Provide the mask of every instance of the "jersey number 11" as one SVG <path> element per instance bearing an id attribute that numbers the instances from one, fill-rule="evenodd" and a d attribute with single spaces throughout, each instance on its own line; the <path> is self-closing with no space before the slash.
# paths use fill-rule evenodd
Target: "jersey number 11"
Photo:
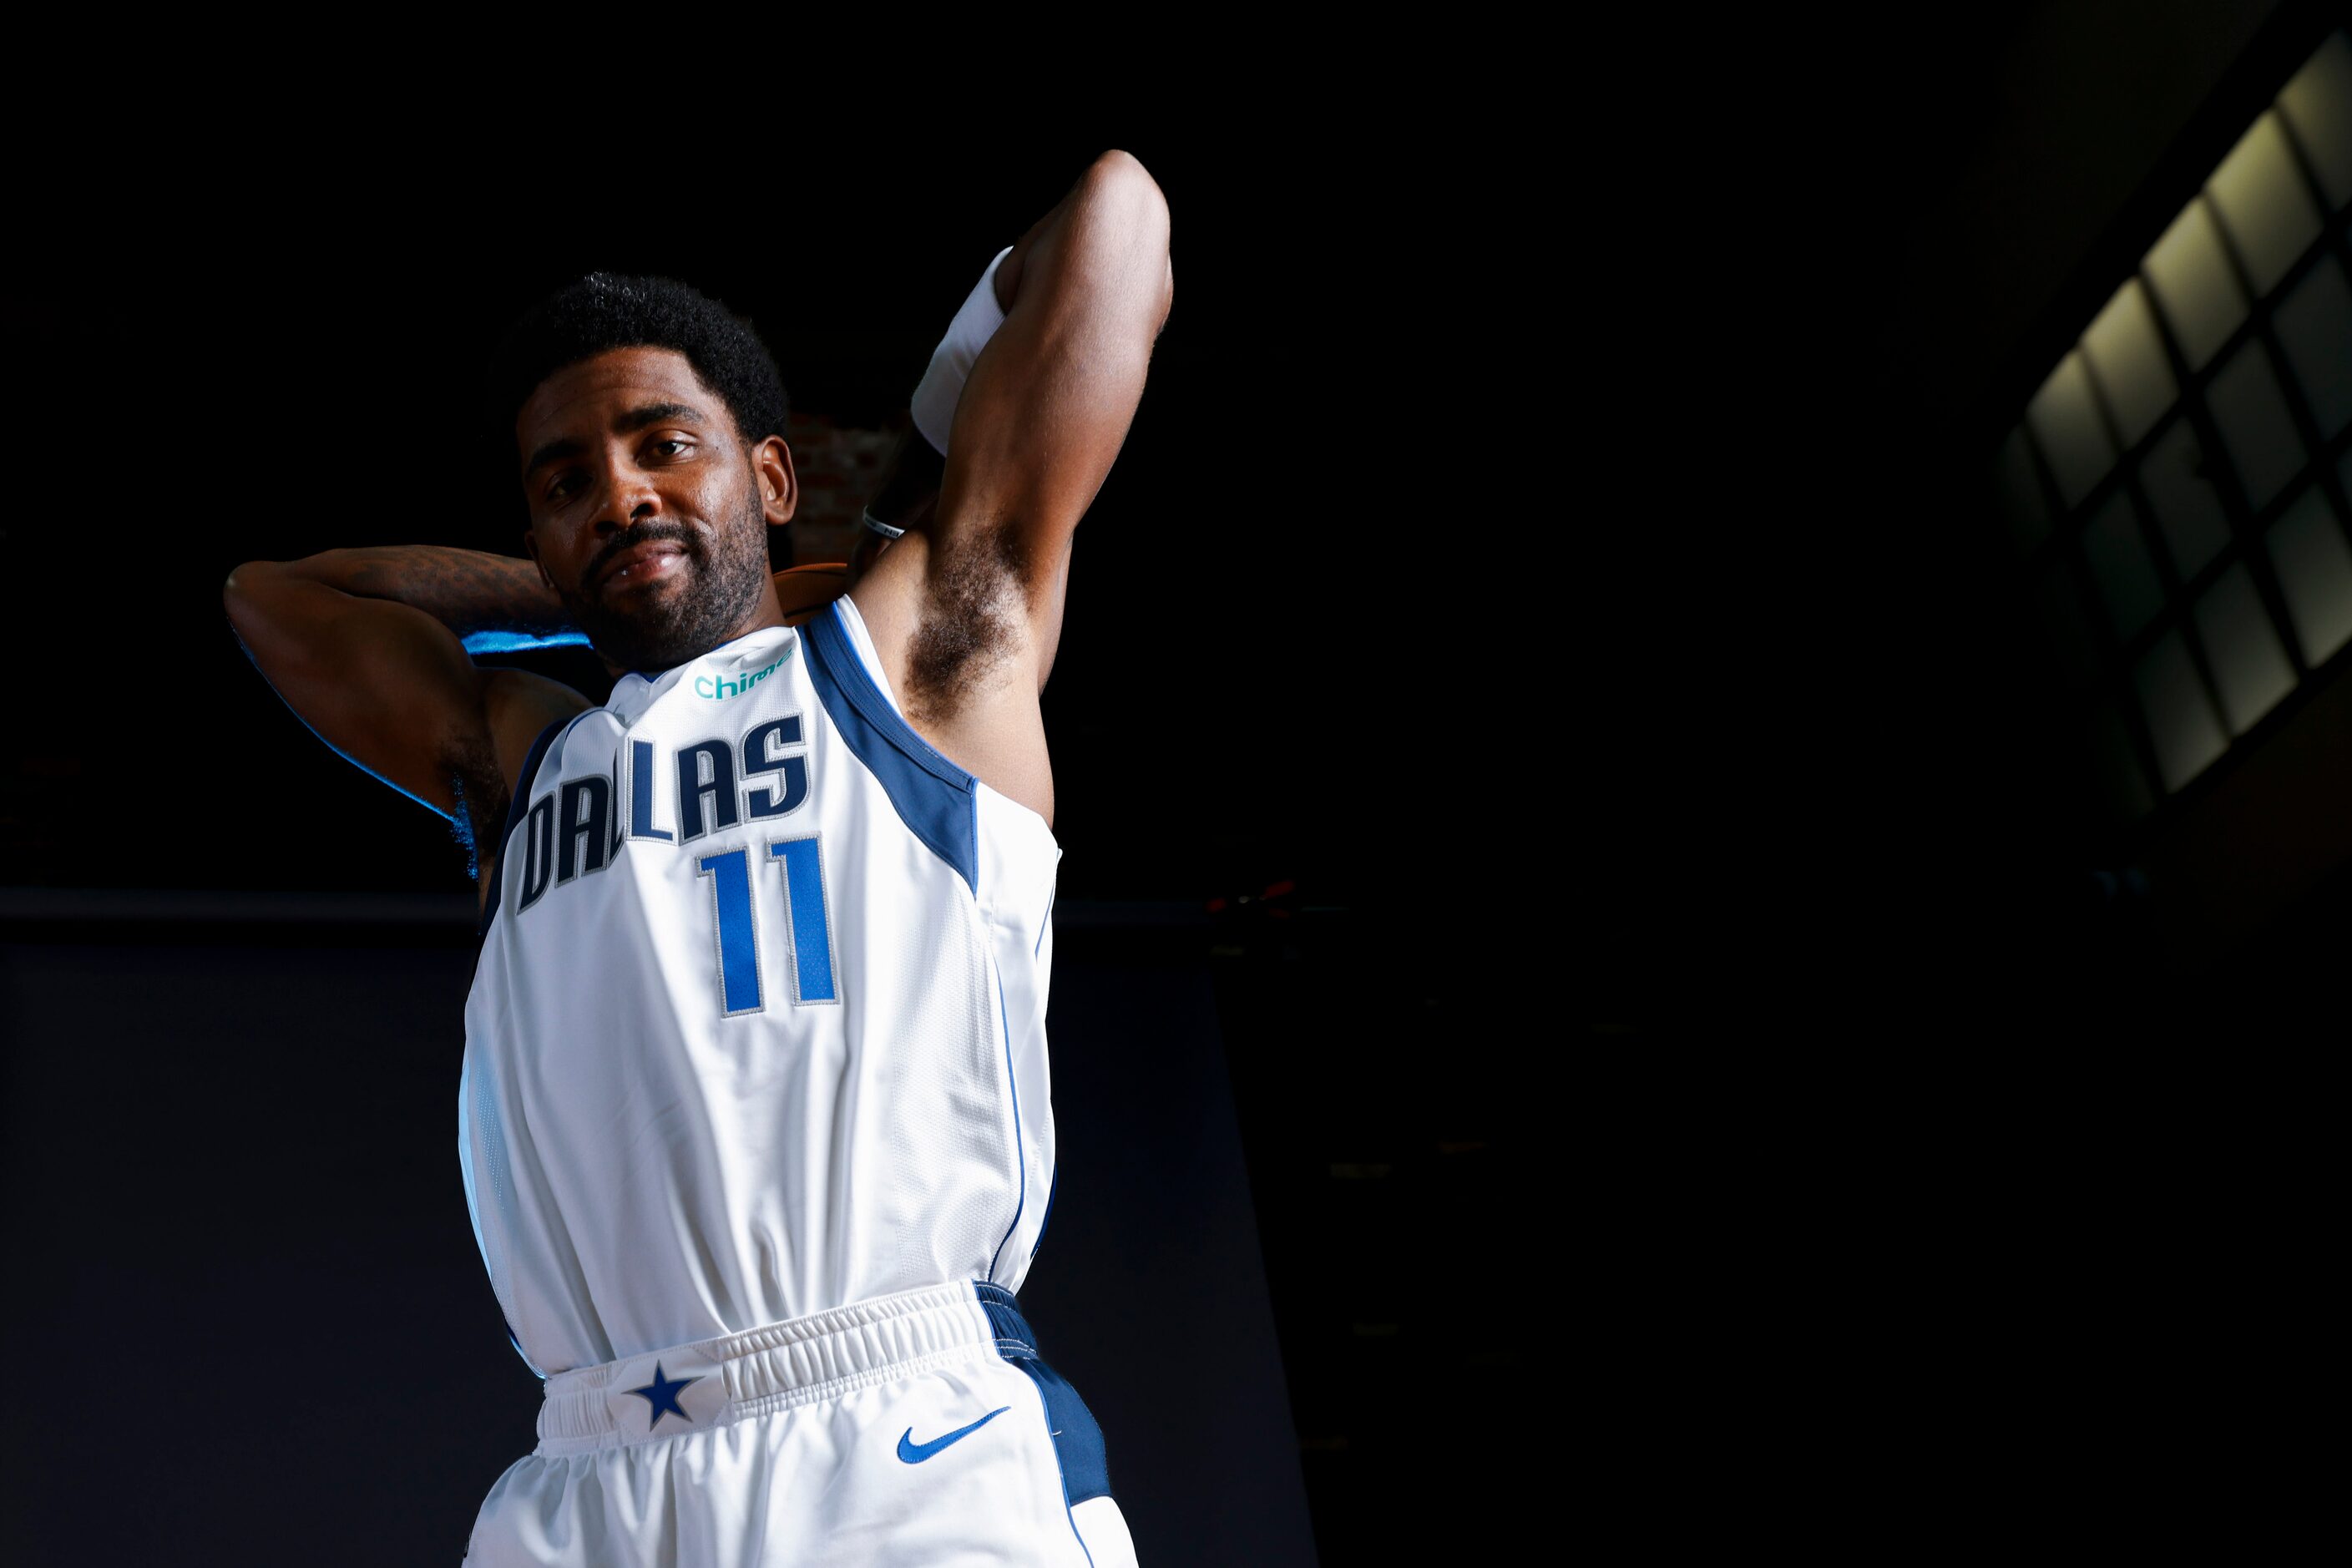
<path id="1" fill-rule="evenodd" d="M 781 862 L 785 886 L 793 1005 L 838 1002 L 819 837 L 813 836 L 770 843 L 766 860 Z M 748 847 L 698 858 L 698 876 L 712 879 L 723 1016 L 733 1016 L 763 1009 L 764 996 Z"/>

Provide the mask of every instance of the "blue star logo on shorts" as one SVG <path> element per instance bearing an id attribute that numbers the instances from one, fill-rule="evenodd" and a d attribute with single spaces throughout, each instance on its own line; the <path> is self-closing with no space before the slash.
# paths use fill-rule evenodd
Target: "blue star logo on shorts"
<path id="1" fill-rule="evenodd" d="M 648 1385 L 624 1391 L 647 1399 L 651 1411 L 649 1430 L 666 1415 L 675 1414 L 683 1421 L 690 1424 L 691 1419 L 677 1403 L 678 1392 L 701 1378 L 696 1376 L 675 1381 L 667 1379 L 661 1364 L 657 1360 L 655 1379 Z"/>

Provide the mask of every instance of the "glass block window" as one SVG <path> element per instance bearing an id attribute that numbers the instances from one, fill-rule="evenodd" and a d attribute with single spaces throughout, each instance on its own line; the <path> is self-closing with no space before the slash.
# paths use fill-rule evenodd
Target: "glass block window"
<path id="1" fill-rule="evenodd" d="M 1991 516 L 2025 560 L 2020 587 L 2045 636 L 2051 684 L 2074 712 L 2110 813 L 2123 822 L 2149 815 L 2255 730 L 2295 688 L 2352 644 L 2352 35 L 2333 33 L 2232 147 L 2042 382 L 1990 462 Z"/>

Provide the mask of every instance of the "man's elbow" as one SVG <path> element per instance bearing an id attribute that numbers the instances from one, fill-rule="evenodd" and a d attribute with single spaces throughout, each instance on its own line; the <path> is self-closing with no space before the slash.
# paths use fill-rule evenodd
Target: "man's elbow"
<path id="1" fill-rule="evenodd" d="M 1164 248 L 1171 223 L 1166 195 L 1140 161 L 1124 150 L 1113 149 L 1099 155 L 1087 170 L 1085 183 L 1091 199 L 1118 205 L 1129 229 L 1152 237 Z"/>
<path id="2" fill-rule="evenodd" d="M 1146 264 L 1156 276 L 1150 322 L 1155 338 L 1173 306 L 1172 263 L 1170 253 L 1171 215 L 1165 194 L 1139 160 L 1123 150 L 1112 149 L 1099 155 L 1088 168 L 1086 179 L 1089 199 L 1104 204 L 1116 215 L 1119 230 L 1144 251 Z"/>
<path id="3" fill-rule="evenodd" d="M 223 605 L 232 628 L 251 657 L 258 645 L 275 646 L 279 639 L 276 634 L 287 612 L 286 590 L 292 578 L 286 563 L 255 560 L 236 566 L 223 584 Z"/>
<path id="4" fill-rule="evenodd" d="M 257 561 L 241 564 L 232 570 L 223 584 L 224 604 L 233 620 L 249 601 L 252 593 L 273 568 L 276 563 Z"/>
<path id="5" fill-rule="evenodd" d="M 228 575 L 223 585 L 224 604 L 234 619 L 241 611 L 249 609 L 257 598 L 268 596 L 272 587 L 285 579 L 287 567 L 282 562 L 253 561 L 237 565 Z"/>

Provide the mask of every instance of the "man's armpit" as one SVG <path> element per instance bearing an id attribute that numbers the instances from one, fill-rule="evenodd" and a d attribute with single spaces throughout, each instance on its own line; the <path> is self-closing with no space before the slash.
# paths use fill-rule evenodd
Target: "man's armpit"
<path id="1" fill-rule="evenodd" d="M 495 853 L 495 838 L 508 808 L 510 794 L 498 763 L 494 748 L 485 737 L 457 741 L 443 757 L 441 767 L 457 807 L 451 816 L 453 834 L 467 851 L 468 878 L 479 880 L 484 844 L 489 844 Z"/>
<path id="2" fill-rule="evenodd" d="M 972 694 L 985 687 L 1021 647 L 1027 633 L 1028 603 L 1022 587 L 1024 563 L 1015 530 L 996 527 L 949 552 L 936 552 L 929 567 L 921 618 L 908 649 L 908 691 L 906 696 L 910 720 L 937 722 L 952 719 Z"/>

